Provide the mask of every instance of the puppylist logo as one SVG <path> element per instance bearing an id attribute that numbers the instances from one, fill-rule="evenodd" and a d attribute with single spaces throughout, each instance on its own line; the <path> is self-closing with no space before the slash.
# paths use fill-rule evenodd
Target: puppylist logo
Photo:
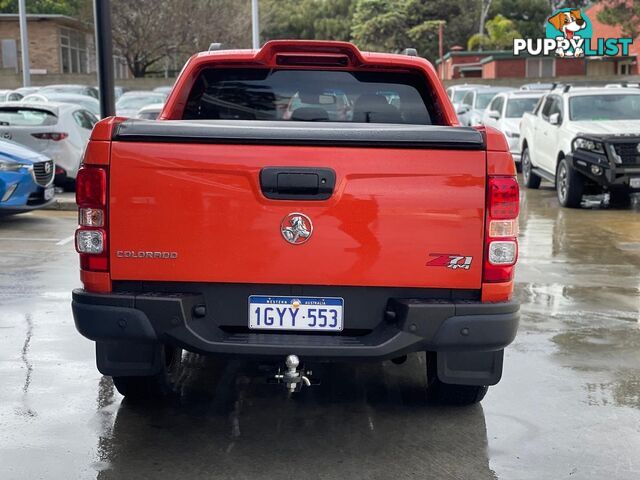
<path id="1" fill-rule="evenodd" d="M 629 54 L 629 47 L 634 41 L 630 38 L 611 38 L 593 37 L 592 23 L 586 15 L 579 9 L 566 8 L 557 11 L 547 19 L 545 34 L 546 38 L 526 39 L 514 39 L 513 52 L 517 56 L 523 53 L 533 56 L 547 56 L 554 53 L 558 56 L 578 58 L 586 56 L 615 56 L 619 54 L 625 56 Z"/>

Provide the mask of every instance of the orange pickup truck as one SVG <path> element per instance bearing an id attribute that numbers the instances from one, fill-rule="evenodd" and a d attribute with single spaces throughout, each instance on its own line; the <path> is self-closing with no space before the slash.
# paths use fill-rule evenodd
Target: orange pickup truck
<path id="1" fill-rule="evenodd" d="M 397 363 L 416 352 L 426 352 L 427 398 L 433 401 L 462 405 L 477 402 L 501 378 L 504 348 L 514 340 L 519 320 L 518 305 L 511 300 L 517 251 L 518 186 L 508 145 L 501 134 L 491 129 L 461 127 L 434 69 L 427 60 L 415 56 L 361 52 L 352 44 L 342 42 L 270 41 L 259 50 L 211 51 L 193 55 L 181 73 L 157 122 L 111 117 L 96 124 L 76 181 L 80 223 L 75 235 L 84 288 L 73 291 L 72 311 L 78 331 L 96 343 L 97 369 L 112 377 L 119 392 L 133 399 L 158 398 L 170 392 L 183 349 L 201 354 L 240 357 L 283 364 L 273 378 L 293 392 L 314 382 L 301 362 L 392 359 Z"/>

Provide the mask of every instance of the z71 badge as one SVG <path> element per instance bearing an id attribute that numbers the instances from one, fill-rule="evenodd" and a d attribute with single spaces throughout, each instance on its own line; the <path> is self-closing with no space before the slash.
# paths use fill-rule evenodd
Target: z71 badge
<path id="1" fill-rule="evenodd" d="M 473 258 L 472 256 L 466 256 L 455 254 L 435 254 L 431 253 L 433 254 L 428 254 L 432 257 L 436 257 L 426 263 L 426 266 L 445 267 L 453 269 L 462 269 L 469 270 L 471 266 Z"/>

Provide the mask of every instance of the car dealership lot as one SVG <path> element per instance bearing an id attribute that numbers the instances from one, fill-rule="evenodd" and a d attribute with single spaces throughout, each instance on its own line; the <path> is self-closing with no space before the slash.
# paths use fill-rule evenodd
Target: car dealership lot
<path id="1" fill-rule="evenodd" d="M 212 478 L 499 478 L 503 479 L 588 478 L 639 479 L 640 473 L 640 242 L 639 210 L 598 208 L 576 210 L 559 208 L 554 189 L 546 188 L 523 191 L 520 225 L 521 260 L 517 270 L 517 298 L 522 304 L 521 328 L 514 344 L 506 350 L 504 377 L 479 406 L 461 409 L 425 406 L 422 358 L 412 358 L 403 365 L 385 364 L 314 366 L 315 375 L 324 383 L 289 401 L 281 388 L 264 383 L 264 374 L 256 365 L 234 361 L 218 361 L 187 354 L 180 382 L 182 395 L 166 407 L 131 407 L 115 392 L 111 381 L 96 372 L 92 343 L 76 333 L 70 311 L 71 289 L 79 285 L 77 259 L 71 239 L 77 221 L 74 212 L 39 212 L 3 219 L 0 224 L 0 379 L 0 478 Z"/>

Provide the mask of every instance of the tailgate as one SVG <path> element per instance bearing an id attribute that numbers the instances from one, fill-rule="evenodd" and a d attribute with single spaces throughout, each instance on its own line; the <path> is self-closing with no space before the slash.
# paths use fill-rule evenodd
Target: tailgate
<path id="1" fill-rule="evenodd" d="M 453 127 L 421 127 L 411 134 L 407 126 L 379 126 L 360 129 L 338 125 L 297 128 L 277 126 L 252 127 L 175 124 L 169 129 L 170 122 L 126 123 L 112 142 L 110 172 L 110 262 L 112 280 L 378 286 L 402 286 L 480 289 L 482 271 L 486 162 L 481 135 L 473 130 Z M 277 166 L 276 172 L 292 172 L 304 168 L 327 169 L 335 171 L 335 187 L 328 199 L 315 200 L 303 195 L 296 199 L 266 198 L 261 183 L 261 170 Z M 472 257 L 466 268 L 450 268 L 456 264 L 464 265 L 465 259 L 443 262 L 442 256 Z M 303 214 L 303 228 L 297 230 L 292 214 Z"/>

